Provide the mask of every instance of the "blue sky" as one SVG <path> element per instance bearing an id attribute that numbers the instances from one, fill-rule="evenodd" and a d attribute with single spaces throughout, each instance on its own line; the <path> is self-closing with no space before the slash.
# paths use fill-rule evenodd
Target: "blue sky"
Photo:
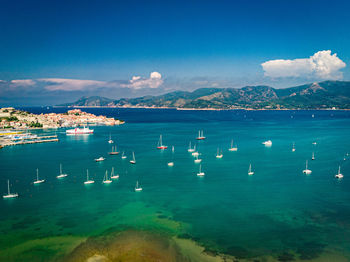
<path id="1" fill-rule="evenodd" d="M 277 87 L 286 87 L 294 84 L 331 79 L 350 80 L 349 65 L 350 61 L 350 20 L 348 16 L 350 5 L 349 1 L 315 1 L 311 0 L 303 1 L 151 1 L 14 1 L 2 0 L 0 20 L 0 80 L 4 81 L 0 87 L 0 96 L 4 96 L 5 87 L 9 88 L 13 80 L 33 80 L 31 84 L 27 81 L 22 88 L 27 88 L 28 98 L 56 96 L 63 100 L 73 97 L 64 93 L 71 92 L 76 96 L 83 94 L 109 94 L 113 97 L 132 96 L 149 93 L 155 94 L 175 89 L 192 89 L 200 79 L 204 87 L 211 85 L 239 87 L 249 84 L 267 84 Z M 63 89 L 44 88 L 48 81 L 40 81 L 36 79 L 59 79 L 92 80 L 109 82 L 108 88 L 102 88 L 103 84 L 98 84 L 99 88 L 90 87 L 95 83 L 87 83 L 87 89 L 74 87 L 70 91 L 67 83 Z M 320 69 L 309 69 L 309 60 L 297 61 L 291 64 L 275 62 L 261 66 L 268 61 L 281 60 L 308 59 L 318 52 L 327 50 L 331 51 L 311 60 L 319 64 L 330 63 L 326 73 Z M 10 94 L 0 102 L 15 101 L 16 93 L 12 88 Z M 154 82 L 150 76 L 151 72 L 159 72 L 162 79 L 156 78 Z M 141 76 L 133 82 L 143 81 L 135 90 L 131 78 Z M 21 88 L 19 93 L 24 98 Z M 20 82 L 12 85 L 18 87 Z"/>

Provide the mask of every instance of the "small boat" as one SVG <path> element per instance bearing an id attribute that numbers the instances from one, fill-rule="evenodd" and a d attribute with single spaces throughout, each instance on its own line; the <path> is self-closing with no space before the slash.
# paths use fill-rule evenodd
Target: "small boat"
<path id="1" fill-rule="evenodd" d="M 344 177 L 342 173 L 341 175 L 340 169 L 340 165 L 339 167 L 338 172 L 335 176 L 336 178 L 340 179 Z"/>
<path id="2" fill-rule="evenodd" d="M 194 163 L 199 163 L 203 160 L 201 159 L 199 159 L 197 154 L 195 161 L 194 159 Z"/>
<path id="3" fill-rule="evenodd" d="M 110 134 L 108 142 L 110 144 L 114 143 L 114 142 L 111 138 L 111 134 Z"/>
<path id="4" fill-rule="evenodd" d="M 39 184 L 45 182 L 45 179 L 41 180 L 39 178 L 39 174 L 38 167 L 36 171 L 37 171 L 37 178 L 34 182 L 34 184 Z"/>
<path id="5" fill-rule="evenodd" d="M 85 182 L 84 183 L 85 185 L 90 184 L 92 184 L 96 181 L 92 180 L 89 180 L 89 173 L 87 168 L 87 177 Z"/>
<path id="6" fill-rule="evenodd" d="M 204 176 L 205 174 L 206 173 L 202 172 L 201 168 L 201 164 L 199 167 L 199 173 L 198 171 L 197 176 Z"/>
<path id="7" fill-rule="evenodd" d="M 112 148 L 111 152 L 107 153 L 110 155 L 118 155 L 119 153 L 117 150 L 117 146 L 112 146 Z"/>
<path id="8" fill-rule="evenodd" d="M 199 133 L 197 137 L 195 138 L 198 140 L 204 140 L 206 138 L 203 134 L 203 129 L 201 132 L 199 129 Z"/>
<path id="9" fill-rule="evenodd" d="M 193 149 L 191 146 L 191 141 L 189 144 L 189 147 L 187 151 L 191 153 L 195 151 L 195 145 Z"/>
<path id="10" fill-rule="evenodd" d="M 200 155 L 199 154 L 198 152 L 194 152 L 193 151 L 192 156 L 196 157 Z"/>
<path id="11" fill-rule="evenodd" d="M 95 131 L 92 129 L 90 129 L 84 126 L 81 130 L 81 128 L 77 128 L 66 130 L 66 134 L 71 135 L 86 134 L 91 134 Z"/>
<path id="12" fill-rule="evenodd" d="M 222 150 L 219 154 L 219 147 L 217 150 L 216 158 L 221 159 L 223 157 Z"/>
<path id="13" fill-rule="evenodd" d="M 172 153 L 174 153 L 174 146 L 172 146 Z"/>
<path id="14" fill-rule="evenodd" d="M 309 169 L 308 168 L 308 162 L 306 159 L 306 167 L 303 171 L 304 174 L 308 175 L 312 173 L 313 172 Z"/>
<path id="15" fill-rule="evenodd" d="M 123 150 L 121 158 L 124 159 L 128 158 L 127 157 L 124 152 Z"/>
<path id="16" fill-rule="evenodd" d="M 162 144 L 162 136 L 161 134 L 158 142 L 157 149 L 163 149 L 161 150 L 167 149 L 167 146 Z"/>
<path id="17" fill-rule="evenodd" d="M 105 158 L 104 157 L 100 157 L 94 160 L 97 162 L 100 162 L 105 160 Z"/>
<path id="18" fill-rule="evenodd" d="M 174 166 L 174 162 L 168 162 L 167 166 L 168 165 L 170 167 Z"/>
<path id="19" fill-rule="evenodd" d="M 133 159 L 129 161 L 131 164 L 136 164 L 136 161 L 134 152 L 132 153 L 133 155 Z"/>
<path id="20" fill-rule="evenodd" d="M 254 172 L 252 170 L 252 166 L 250 163 L 248 170 L 248 175 L 251 175 L 249 176 L 254 175 Z"/>
<path id="21" fill-rule="evenodd" d="M 232 151 L 237 151 L 238 149 L 236 144 L 234 147 L 233 142 L 233 140 L 231 140 L 231 145 L 229 149 L 227 150 Z"/>
<path id="22" fill-rule="evenodd" d="M 296 148 L 295 150 L 295 143 L 293 143 L 292 150 L 292 152 L 295 152 Z"/>
<path id="23" fill-rule="evenodd" d="M 111 181 L 108 177 L 108 172 L 107 169 L 102 183 L 104 184 L 108 184 L 112 183 L 112 179 Z"/>
<path id="24" fill-rule="evenodd" d="M 113 179 L 118 179 L 119 177 L 119 175 L 118 174 L 114 174 L 114 167 L 112 167 L 111 176 L 110 178 Z"/>
<path id="25" fill-rule="evenodd" d="M 136 182 L 135 191 L 137 192 L 142 191 L 142 187 L 140 187 L 138 181 Z"/>
<path id="26" fill-rule="evenodd" d="M 4 199 L 13 198 L 17 198 L 18 196 L 18 194 L 16 193 L 11 193 L 10 190 L 10 186 L 9 179 L 7 185 L 8 183 L 8 192 L 5 196 L 4 194 L 3 197 Z"/>
<path id="27" fill-rule="evenodd" d="M 312 142 L 313 145 L 317 145 L 317 142 Z"/>
<path id="28" fill-rule="evenodd" d="M 311 160 L 315 160 L 315 155 L 313 151 Z"/>
<path id="29" fill-rule="evenodd" d="M 266 140 L 268 141 L 265 141 L 261 144 L 263 144 L 268 147 L 272 146 L 272 141 L 270 140 Z"/>
<path id="30" fill-rule="evenodd" d="M 55 177 L 59 179 L 62 178 L 69 176 L 67 175 L 69 174 L 64 174 L 62 171 L 62 164 L 60 164 L 60 174 L 57 176 Z"/>

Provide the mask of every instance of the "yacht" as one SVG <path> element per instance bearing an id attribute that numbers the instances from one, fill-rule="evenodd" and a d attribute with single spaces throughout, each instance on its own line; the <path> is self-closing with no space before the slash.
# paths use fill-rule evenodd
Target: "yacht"
<path id="1" fill-rule="evenodd" d="M 136 164 L 136 161 L 134 152 L 132 153 L 133 155 L 133 159 L 129 161 L 131 164 Z"/>
<path id="2" fill-rule="evenodd" d="M 193 149 L 191 146 L 191 141 L 189 144 L 189 147 L 187 151 L 191 153 L 193 153 L 195 150 L 195 145 Z"/>
<path id="3" fill-rule="evenodd" d="M 193 151 L 192 156 L 196 157 L 199 156 L 199 152 L 194 152 Z"/>
<path id="4" fill-rule="evenodd" d="M 114 142 L 111 138 L 111 134 L 110 134 L 108 142 L 110 144 L 114 143 Z"/>
<path id="5" fill-rule="evenodd" d="M 121 158 L 124 159 L 128 158 L 127 157 L 124 152 L 123 150 Z"/>
<path id="6" fill-rule="evenodd" d="M 85 182 L 84 183 L 85 185 L 90 184 L 92 184 L 96 181 L 92 180 L 89 180 L 89 173 L 87 168 L 87 177 Z"/>
<path id="7" fill-rule="evenodd" d="M 108 173 L 107 169 L 103 180 L 104 185 L 105 184 L 109 184 L 112 183 L 112 179 L 111 181 L 108 177 Z"/>
<path id="8" fill-rule="evenodd" d="M 292 152 L 295 152 L 296 148 L 295 150 L 295 143 L 293 143 L 292 150 Z"/>
<path id="9" fill-rule="evenodd" d="M 95 131 L 92 129 L 90 129 L 84 126 L 83 128 L 77 128 L 66 130 L 66 134 L 70 134 L 74 135 L 81 134 L 91 134 Z"/>
<path id="10" fill-rule="evenodd" d="M 261 144 L 263 144 L 268 147 L 272 146 L 272 141 L 270 140 L 266 140 L 268 141 L 265 141 Z"/>
<path id="11" fill-rule="evenodd" d="M 313 151 L 311 160 L 315 160 L 315 155 Z"/>
<path id="12" fill-rule="evenodd" d="M 252 170 L 252 166 L 250 163 L 248 171 L 248 175 L 251 175 L 249 176 L 254 175 L 254 172 Z"/>
<path id="13" fill-rule="evenodd" d="M 107 153 L 110 155 L 118 155 L 119 153 L 117 150 L 117 146 L 112 146 L 111 152 Z"/>
<path id="14" fill-rule="evenodd" d="M 118 174 L 114 174 L 114 167 L 112 167 L 111 176 L 110 178 L 113 179 L 118 179 L 119 177 L 119 175 Z"/>
<path id="15" fill-rule="evenodd" d="M 170 167 L 174 166 L 174 162 L 168 162 L 167 166 L 168 165 Z"/>
<path id="16" fill-rule="evenodd" d="M 218 147 L 217 152 L 216 158 L 221 159 L 223 157 L 222 150 L 219 154 L 219 149 Z"/>
<path id="17" fill-rule="evenodd" d="M 136 182 L 135 191 L 137 192 L 142 191 L 142 187 L 140 187 L 138 181 Z"/>
<path id="18" fill-rule="evenodd" d="M 199 159 L 197 154 L 195 161 L 194 159 L 194 163 L 201 163 L 202 159 Z"/>
<path id="19" fill-rule="evenodd" d="M 17 198 L 18 196 L 18 194 L 16 193 L 11 193 L 10 190 L 10 184 L 8 179 L 7 183 L 8 181 L 7 185 L 8 183 L 8 192 L 5 196 L 4 194 L 3 197 L 4 199 L 13 198 Z"/>
<path id="20" fill-rule="evenodd" d="M 158 142 L 157 149 L 163 149 L 161 150 L 167 149 L 167 146 L 165 145 L 163 145 L 162 140 L 162 136 L 161 134 Z"/>
<path id="21" fill-rule="evenodd" d="M 340 165 L 339 167 L 338 172 L 335 176 L 336 178 L 340 179 L 344 177 L 342 173 L 341 175 L 340 169 Z"/>
<path id="22" fill-rule="evenodd" d="M 45 182 L 45 179 L 41 180 L 39 178 L 39 174 L 38 167 L 36 171 L 37 171 L 37 178 L 34 182 L 34 184 L 39 184 Z"/>
<path id="23" fill-rule="evenodd" d="M 94 160 L 97 162 L 100 162 L 105 160 L 105 158 L 104 157 L 100 157 Z"/>
<path id="24" fill-rule="evenodd" d="M 206 173 L 202 172 L 201 168 L 201 164 L 199 167 L 199 173 L 198 171 L 197 176 L 204 176 L 205 174 Z"/>
<path id="25" fill-rule="evenodd" d="M 237 151 L 238 149 L 236 144 L 234 147 L 233 142 L 233 140 L 231 140 L 231 145 L 229 149 L 227 150 L 232 151 Z"/>
<path id="26" fill-rule="evenodd" d="M 64 174 L 62 171 L 62 164 L 60 164 L 60 172 L 58 176 L 55 177 L 59 179 L 62 178 L 69 176 L 67 175 L 69 174 Z"/>
<path id="27" fill-rule="evenodd" d="M 199 133 L 197 137 L 195 138 L 198 140 L 204 140 L 206 138 L 203 134 L 203 129 L 201 132 L 199 129 Z"/>
<path id="28" fill-rule="evenodd" d="M 306 166 L 304 170 L 303 171 L 304 174 L 308 175 L 312 173 L 312 171 L 308 169 L 308 162 L 306 159 Z"/>

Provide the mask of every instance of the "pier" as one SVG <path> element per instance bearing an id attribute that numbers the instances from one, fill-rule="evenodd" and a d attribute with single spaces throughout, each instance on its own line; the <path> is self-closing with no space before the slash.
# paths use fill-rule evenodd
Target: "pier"
<path id="1" fill-rule="evenodd" d="M 31 144 L 41 143 L 54 142 L 58 142 L 59 140 L 57 137 L 57 135 L 53 135 L 49 136 L 41 136 L 34 139 L 32 138 L 26 138 L 22 139 L 17 142 L 15 142 L 9 139 L 4 140 L 0 140 L 0 147 L 20 145 Z"/>

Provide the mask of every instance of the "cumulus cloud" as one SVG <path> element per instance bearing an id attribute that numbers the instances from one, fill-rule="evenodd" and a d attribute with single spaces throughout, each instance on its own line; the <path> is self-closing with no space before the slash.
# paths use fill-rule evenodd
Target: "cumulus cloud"
<path id="1" fill-rule="evenodd" d="M 121 86 L 135 89 L 150 88 L 158 88 L 161 84 L 162 86 L 163 82 L 161 74 L 158 72 L 152 72 L 149 78 L 143 78 L 139 76 L 133 76 L 131 80 L 126 84 L 122 84 Z"/>
<path id="2" fill-rule="evenodd" d="M 324 50 L 316 53 L 308 58 L 289 60 L 282 59 L 272 60 L 265 62 L 261 64 L 263 68 L 265 76 L 273 78 L 294 77 L 307 78 L 330 79 L 342 79 L 343 76 L 341 71 L 339 70 L 343 68 L 347 65 L 339 58 L 335 52 L 332 56 L 331 50 Z"/>

